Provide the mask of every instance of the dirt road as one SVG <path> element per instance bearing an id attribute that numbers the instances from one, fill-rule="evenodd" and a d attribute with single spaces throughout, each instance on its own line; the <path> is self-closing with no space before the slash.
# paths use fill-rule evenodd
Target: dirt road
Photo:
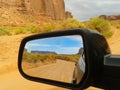
<path id="1" fill-rule="evenodd" d="M 0 90 L 69 90 L 67 89 L 62 88 L 49 85 L 38 83 L 30 81 L 25 79 L 19 74 L 18 70 L 15 70 L 15 71 L 0 75 Z M 101 89 L 97 89 L 93 87 L 91 87 L 85 90 L 103 90 Z"/>
<path id="2" fill-rule="evenodd" d="M 66 90 L 66 89 L 54 87 L 54 86 L 47 85 L 43 84 L 30 81 L 29 81 L 25 79 L 19 74 L 18 70 L 14 70 L 16 71 L 11 72 L 1 75 L 0 76 L 0 90 Z"/>
<path id="3" fill-rule="evenodd" d="M 112 27 L 110 28 L 113 30 L 114 34 L 112 37 L 107 40 L 111 50 L 112 54 L 119 55 L 120 55 L 120 29 L 119 29 Z"/>
<path id="4" fill-rule="evenodd" d="M 58 81 L 70 83 L 72 82 L 73 73 L 75 65 L 75 63 L 73 62 L 62 60 L 56 60 L 56 63 L 54 63 L 42 66 L 35 68 L 30 69 L 25 71 L 27 74 L 32 76 L 44 78 Z"/>

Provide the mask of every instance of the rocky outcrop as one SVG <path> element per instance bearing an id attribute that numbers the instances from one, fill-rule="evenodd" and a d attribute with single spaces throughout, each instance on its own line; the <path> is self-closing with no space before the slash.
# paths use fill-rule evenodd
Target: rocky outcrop
<path id="1" fill-rule="evenodd" d="M 98 17 L 108 20 L 120 20 L 120 15 L 112 15 L 110 16 L 106 15 L 102 15 Z"/>
<path id="2" fill-rule="evenodd" d="M 33 14 L 38 15 L 46 16 L 54 20 L 62 20 L 66 18 L 65 7 L 64 0 L 0 0 L 0 7 L 6 6 L 15 7 L 16 7 L 17 10 L 22 13 L 29 13 Z"/>
<path id="3" fill-rule="evenodd" d="M 68 11 L 66 11 L 66 18 L 73 18 L 72 13 Z"/>
<path id="4" fill-rule="evenodd" d="M 35 53 L 42 54 L 58 54 L 56 52 L 48 51 L 31 51 L 31 53 Z"/>
<path id="5" fill-rule="evenodd" d="M 80 48 L 78 54 L 81 55 L 83 54 L 84 50 L 83 48 Z"/>
<path id="6" fill-rule="evenodd" d="M 58 20 L 66 19 L 65 18 L 65 9 L 64 0 L 35 0 L 37 1 L 31 0 L 27 0 L 30 2 L 26 2 L 27 10 L 32 12 L 36 14 L 46 15 L 53 19 Z"/>

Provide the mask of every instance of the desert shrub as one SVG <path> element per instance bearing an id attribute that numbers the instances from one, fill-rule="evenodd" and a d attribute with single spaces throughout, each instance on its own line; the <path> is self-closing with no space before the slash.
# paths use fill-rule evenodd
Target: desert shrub
<path id="1" fill-rule="evenodd" d="M 0 35 L 9 35 L 11 32 L 13 35 L 24 34 L 39 33 L 49 32 L 52 31 L 57 30 L 61 30 L 73 28 L 78 28 L 85 27 L 85 24 L 84 24 L 77 20 L 72 18 L 67 19 L 62 21 L 54 21 L 50 23 L 46 23 L 42 25 L 33 24 L 29 24 L 25 26 L 21 27 L 10 27 L 10 30 L 4 30 L 3 28 L 1 29 L 0 27 Z"/>
<path id="2" fill-rule="evenodd" d="M 8 28 L 2 27 L 0 27 L 0 36 L 5 35 L 11 35 L 11 34 Z"/>
<path id="3" fill-rule="evenodd" d="M 35 63 L 39 61 L 45 62 L 43 61 L 47 59 L 46 58 L 44 55 L 31 53 L 24 52 L 23 57 L 23 61 L 26 61 L 30 63 Z"/>
<path id="4" fill-rule="evenodd" d="M 34 24 L 30 24 L 28 25 L 23 29 L 26 31 L 28 32 L 26 33 L 36 33 L 40 32 L 40 27 L 38 25 Z"/>
<path id="5" fill-rule="evenodd" d="M 112 36 L 114 33 L 111 31 L 107 32 L 104 32 L 103 35 L 107 38 L 113 37 Z"/>
<path id="6" fill-rule="evenodd" d="M 13 27 L 12 30 L 13 28 L 12 32 L 13 30 L 13 34 L 17 35 L 20 34 L 25 34 L 38 33 L 40 32 L 40 27 L 38 25 L 34 24 L 28 24 L 27 26 L 21 27 Z"/>
<path id="7" fill-rule="evenodd" d="M 58 59 L 69 61 L 76 62 L 79 60 L 80 56 L 81 55 L 64 55 L 50 54 L 44 54 L 32 53 L 24 52 L 23 57 L 23 61 L 25 61 L 31 63 L 36 63 L 40 61 L 44 63 L 49 62 L 55 62 L 57 58 Z"/>
<path id="8" fill-rule="evenodd" d="M 48 57 L 46 59 L 46 61 L 50 61 L 51 62 L 56 60 L 56 55 L 54 54 L 47 54 L 44 56 Z"/>
<path id="9" fill-rule="evenodd" d="M 20 34 L 25 34 L 26 32 L 27 31 L 23 29 L 25 28 L 19 27 L 15 27 L 17 28 L 14 28 L 13 34 L 17 35 Z"/>
<path id="10" fill-rule="evenodd" d="M 53 23 L 52 24 L 52 28 L 53 26 L 52 31 L 58 30 L 60 30 L 64 29 L 62 25 L 62 22 L 58 21 Z"/>
<path id="11" fill-rule="evenodd" d="M 53 28 L 52 23 L 47 23 L 43 25 L 43 30 L 46 32 L 52 31 Z"/>
<path id="12" fill-rule="evenodd" d="M 111 26 L 109 21 L 99 18 L 93 18 L 89 21 L 88 28 L 95 30 L 96 30 L 102 34 L 106 37 L 111 37 L 112 35 L 112 31 L 110 29 Z"/>
<path id="13" fill-rule="evenodd" d="M 77 62 L 79 60 L 80 56 L 81 55 L 57 55 L 56 58 L 59 59 L 68 61 Z"/>
<path id="14" fill-rule="evenodd" d="M 23 61 L 26 61 L 30 63 L 35 63 L 40 61 L 44 63 L 50 61 L 55 61 L 56 60 L 56 56 L 53 54 L 46 54 L 32 53 L 24 52 L 23 57 Z"/>
<path id="15" fill-rule="evenodd" d="M 33 55 L 30 53 L 24 52 L 23 55 L 23 59 L 22 57 L 23 61 L 31 62 L 29 63 L 34 62 L 36 61 L 33 61 L 32 57 L 33 59 Z"/>
<path id="16" fill-rule="evenodd" d="M 72 18 L 68 18 L 68 19 L 63 21 L 62 23 L 61 21 L 61 24 L 63 28 L 64 29 L 77 28 L 84 28 L 86 26 L 84 24 L 77 20 Z"/>
<path id="17" fill-rule="evenodd" d="M 26 34 L 37 33 L 41 33 L 48 32 L 56 30 L 61 30 L 75 28 L 87 28 L 98 31 L 99 32 L 105 36 L 106 37 L 110 37 L 114 34 L 113 33 L 110 29 L 111 25 L 109 22 L 109 21 L 99 18 L 93 18 L 89 21 L 87 22 L 89 23 L 84 23 L 77 20 L 73 18 L 68 18 L 68 19 L 61 21 L 54 21 L 50 23 L 46 23 L 40 26 L 41 25 L 33 24 L 28 24 L 27 26 L 21 27 L 10 27 L 10 31 L 8 28 L 0 28 L 0 36 L 3 35 L 9 35 L 14 34 L 12 35 L 16 34 L 14 35 L 22 34 Z M 119 28 L 120 28 L 120 24 L 116 24 L 116 27 Z"/>

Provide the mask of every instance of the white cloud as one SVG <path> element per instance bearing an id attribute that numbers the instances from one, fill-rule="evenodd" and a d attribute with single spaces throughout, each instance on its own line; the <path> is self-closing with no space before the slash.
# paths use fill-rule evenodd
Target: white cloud
<path id="1" fill-rule="evenodd" d="M 43 44 L 33 43 L 29 43 L 25 45 L 27 46 L 25 47 L 39 47 L 37 46 L 44 47 L 42 46 L 47 47 L 51 46 L 47 44 Z"/>
<path id="2" fill-rule="evenodd" d="M 50 47 L 50 45 L 48 44 L 44 44 L 32 43 L 27 43 L 25 46 L 26 49 L 30 49 L 32 47 Z"/>
<path id="3" fill-rule="evenodd" d="M 45 44 L 33 43 L 27 43 L 25 46 L 26 49 L 29 49 L 35 47 L 42 47 L 40 48 L 45 47 L 43 48 L 47 47 L 45 48 L 50 47 L 59 47 L 59 45 L 55 45 Z"/>
<path id="4" fill-rule="evenodd" d="M 105 1 L 101 0 L 65 0 L 66 10 L 71 11 L 74 17 L 80 20 L 87 20 L 91 17 L 96 17 L 102 14 L 112 15 L 113 14 L 120 14 L 120 9 L 119 11 L 120 5 L 120 0 L 103 0 Z"/>

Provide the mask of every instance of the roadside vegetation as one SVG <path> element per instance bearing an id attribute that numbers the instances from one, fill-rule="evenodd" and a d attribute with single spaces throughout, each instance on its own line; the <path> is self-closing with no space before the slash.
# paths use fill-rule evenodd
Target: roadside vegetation
<path id="1" fill-rule="evenodd" d="M 46 54 L 32 53 L 24 52 L 23 57 L 23 61 L 30 63 L 38 63 L 36 62 L 46 63 L 51 62 L 49 63 L 56 62 L 57 59 L 65 60 L 66 61 L 77 62 L 79 60 L 80 56 L 81 55 L 65 55 L 51 54 Z"/>
<path id="2" fill-rule="evenodd" d="M 10 30 L 9 32 L 8 28 L 2 27 L 0 27 L 0 36 L 5 35 L 11 35 Z"/>
<path id="3" fill-rule="evenodd" d="M 17 27 L 13 27 L 1 26 L 0 29 L 0 36 L 5 35 L 12 35 L 25 34 L 40 33 L 49 32 L 57 30 L 62 30 L 74 28 L 86 28 L 97 31 L 103 35 L 107 38 L 111 37 L 113 35 L 113 31 L 111 30 L 111 26 L 118 28 L 120 28 L 120 22 L 114 23 L 110 23 L 112 22 L 99 18 L 92 18 L 88 21 L 84 22 L 81 22 L 75 19 L 71 18 L 61 21 L 56 21 L 49 23 L 45 23 L 42 25 L 33 24 L 29 24 L 25 26 L 19 27 L 15 26 Z"/>
<path id="4" fill-rule="evenodd" d="M 107 38 L 111 37 L 113 34 L 113 32 L 111 30 L 111 23 L 108 21 L 101 18 L 91 18 L 87 25 L 87 27 L 93 30 L 96 30 L 97 31 Z"/>

